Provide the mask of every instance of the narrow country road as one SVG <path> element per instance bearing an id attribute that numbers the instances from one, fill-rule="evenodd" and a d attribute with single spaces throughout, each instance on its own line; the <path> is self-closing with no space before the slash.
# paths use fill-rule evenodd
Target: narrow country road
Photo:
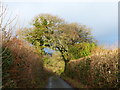
<path id="1" fill-rule="evenodd" d="M 48 83 L 46 87 L 46 88 L 50 89 L 51 88 L 69 88 L 71 90 L 75 90 L 63 80 L 59 77 L 57 76 L 53 76 L 49 78 Z"/>

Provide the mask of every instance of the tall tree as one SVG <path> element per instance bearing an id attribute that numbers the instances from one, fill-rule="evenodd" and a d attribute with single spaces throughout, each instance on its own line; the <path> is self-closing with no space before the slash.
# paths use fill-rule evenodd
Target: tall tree
<path id="1" fill-rule="evenodd" d="M 25 30 L 23 32 L 24 35 L 26 40 L 27 40 L 32 44 L 36 46 L 36 48 L 39 48 L 42 52 L 45 47 L 48 47 L 52 49 L 60 52 L 62 57 L 63 57 L 63 59 L 65 63 L 65 69 L 66 71 L 66 66 L 70 59 L 68 50 L 70 46 L 72 46 L 79 43 L 86 42 L 90 43 L 94 43 L 94 40 L 91 34 L 90 29 L 85 26 L 86 25 L 82 25 L 75 23 L 70 23 L 70 24 L 66 22 L 62 19 L 56 16 L 53 16 L 49 14 L 40 14 L 42 15 L 38 15 L 33 21 L 33 27 Z"/>

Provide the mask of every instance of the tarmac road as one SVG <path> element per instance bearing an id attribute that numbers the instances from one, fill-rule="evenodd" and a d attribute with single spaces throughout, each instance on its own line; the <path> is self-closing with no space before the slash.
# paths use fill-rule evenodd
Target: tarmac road
<path id="1" fill-rule="evenodd" d="M 59 77 L 57 76 L 53 76 L 49 78 L 48 83 L 46 87 L 46 88 L 50 89 L 51 88 L 62 88 L 62 90 L 65 88 L 69 88 L 70 90 L 74 90 L 72 87 Z"/>

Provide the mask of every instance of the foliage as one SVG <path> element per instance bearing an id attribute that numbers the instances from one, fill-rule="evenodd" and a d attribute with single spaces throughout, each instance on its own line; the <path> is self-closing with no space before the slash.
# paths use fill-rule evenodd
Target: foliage
<path id="1" fill-rule="evenodd" d="M 68 51 L 71 55 L 71 59 L 76 59 L 90 55 L 92 50 L 95 48 L 95 44 L 93 43 L 81 43 L 77 44 L 73 45 L 75 46 L 70 46 L 68 50 Z"/>
<path id="2" fill-rule="evenodd" d="M 59 76 L 61 76 L 61 78 L 74 88 L 90 88 L 86 85 L 84 85 L 78 81 L 67 76 L 63 73 Z"/>
<path id="3" fill-rule="evenodd" d="M 93 55 L 85 57 L 82 58 L 77 60 L 73 60 L 68 63 L 67 68 L 65 75 L 66 76 L 79 82 L 90 87 L 101 88 L 113 88 L 118 87 L 118 76 L 119 78 L 118 69 L 118 50 L 105 50 L 103 49 L 98 52 L 99 51 L 96 49 L 95 51 L 98 51 L 93 53 Z"/>
<path id="4" fill-rule="evenodd" d="M 6 79 L 5 81 L 5 78 L 10 76 L 9 72 L 8 74 L 8 69 L 12 67 L 11 66 L 13 62 L 12 59 L 13 61 L 13 55 L 12 57 L 11 52 L 7 47 L 6 49 L 4 45 L 2 48 L 2 53 L 3 51 L 2 56 L 2 74 L 3 78 L 2 76 L 3 79 L 2 83 L 4 86 L 6 82 L 10 82 L 11 83 L 10 87 L 14 85 L 13 84 L 10 79 Z"/>
<path id="5" fill-rule="evenodd" d="M 3 67 L 3 71 L 9 69 L 12 63 L 13 56 L 11 55 L 11 51 L 8 48 L 2 47 L 2 51 L 3 53 L 2 53 L 2 59 L 3 59 L 2 66 Z M 6 50 L 5 49 L 6 49 Z M 5 50 L 5 51 L 4 50 Z M 3 51 L 4 51 L 4 52 Z"/>
<path id="6" fill-rule="evenodd" d="M 49 55 L 44 56 L 44 66 L 49 69 L 56 73 L 58 75 L 60 75 L 64 70 L 64 61 L 63 61 L 61 56 L 60 58 L 60 53 L 59 52 L 55 52 L 51 55 L 53 56 L 47 56 Z"/>
<path id="7" fill-rule="evenodd" d="M 1 60 L 0 61 L 0 66 L 2 69 L 1 71 L 0 69 L 0 74 L 2 77 L 0 81 L 2 80 L 2 86 L 0 86 L 2 88 L 44 88 L 46 84 L 46 82 L 50 75 L 52 75 L 51 71 L 47 71 L 49 70 L 43 68 L 43 63 L 42 56 L 37 53 L 42 51 L 37 50 L 29 45 L 29 44 L 24 41 L 20 40 L 15 37 L 16 38 L 13 38 L 12 31 L 16 29 L 15 27 L 16 25 L 16 17 L 12 18 L 10 17 L 12 16 L 8 16 L 9 14 L 6 7 L 1 2 L 0 9 L 1 7 L 0 16 L 0 59 L 3 59 Z M 36 42 L 35 42 L 35 43 L 39 44 Z"/>
<path id="8" fill-rule="evenodd" d="M 35 19 L 33 21 L 33 26 L 32 28 L 24 29 L 22 33 L 22 36 L 33 45 L 37 48 L 43 52 L 44 52 L 44 48 L 47 47 L 60 52 L 62 57 L 63 57 L 63 59 L 65 63 L 65 68 L 66 70 L 66 66 L 70 59 L 69 56 L 68 50 L 70 46 L 74 46 L 74 44 L 79 43 L 87 42 L 88 43 L 95 43 L 95 41 L 92 36 L 90 30 L 91 29 L 85 26 L 86 25 L 82 25 L 75 23 L 70 23 L 70 24 L 66 22 L 62 19 L 56 16 L 53 16 L 49 14 L 42 14 L 35 17 Z"/>
<path id="9" fill-rule="evenodd" d="M 28 28 L 27 30 L 27 28 L 23 30 L 22 35 L 24 39 L 25 39 L 35 46 L 37 46 L 35 47 L 43 51 L 44 48 L 47 47 L 51 47 L 49 46 L 53 43 L 52 36 L 53 34 L 55 29 L 57 29 L 60 25 L 64 23 L 64 20 L 61 19 L 56 16 L 52 16 L 48 14 L 41 14 L 43 15 L 39 15 L 36 17 L 35 18 L 32 22 L 33 24 L 33 28 Z"/>
<path id="10" fill-rule="evenodd" d="M 3 54 L 2 55 L 3 58 L 2 59 L 3 65 L 2 63 L 3 67 L 3 73 L 2 80 L 3 78 L 3 83 L 2 87 L 5 88 L 38 88 L 42 87 L 41 88 L 45 87 L 45 85 L 49 75 L 47 71 L 45 69 L 44 71 L 43 65 L 43 61 L 41 56 L 37 54 L 37 52 L 33 47 L 29 46 L 29 44 L 16 38 L 14 38 L 7 43 L 3 45 L 3 51 L 6 46 L 7 48 Z"/>

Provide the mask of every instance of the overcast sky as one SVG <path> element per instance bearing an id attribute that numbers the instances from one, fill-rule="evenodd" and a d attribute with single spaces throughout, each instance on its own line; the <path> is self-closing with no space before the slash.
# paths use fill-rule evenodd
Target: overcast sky
<path id="1" fill-rule="evenodd" d="M 10 2 L 118 2 L 120 0 L 3 0 L 1 1 Z"/>
<path id="2" fill-rule="evenodd" d="M 92 28 L 92 32 L 95 37 L 99 42 L 97 43 L 102 44 L 110 44 L 110 45 L 115 43 L 118 42 L 118 5 L 118 0 L 1 0 L 5 2 L 5 1 L 8 3 L 3 3 L 8 6 L 9 12 L 13 12 L 14 15 L 18 15 L 19 17 L 19 25 L 23 26 L 24 27 L 29 27 L 31 20 L 37 15 L 43 13 L 48 13 L 54 15 L 56 15 L 64 19 L 68 22 L 77 22 L 86 25 L 91 28 Z M 17 3 L 17 2 L 21 2 L 22 3 Z"/>

